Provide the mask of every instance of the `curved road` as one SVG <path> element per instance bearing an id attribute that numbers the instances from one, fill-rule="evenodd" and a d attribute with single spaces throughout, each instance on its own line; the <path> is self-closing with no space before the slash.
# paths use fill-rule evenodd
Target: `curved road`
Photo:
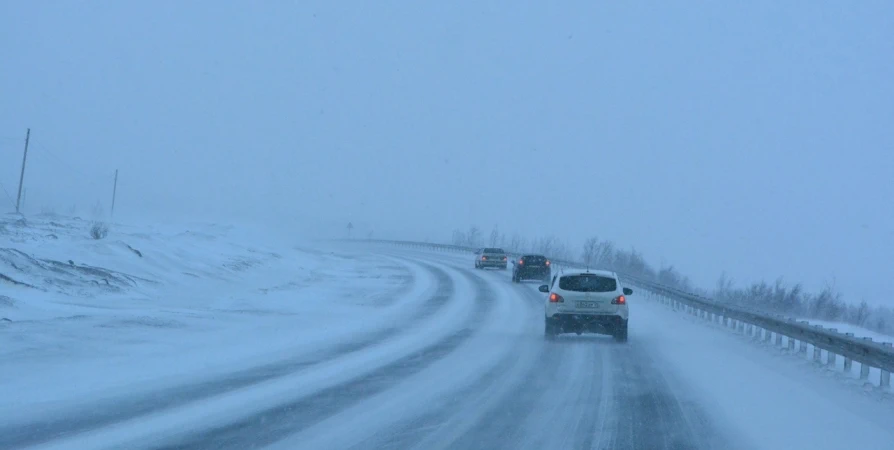
<path id="1" fill-rule="evenodd" d="M 508 272 L 473 270 L 469 258 L 380 248 L 384 254 L 424 269 L 433 281 L 427 294 L 406 301 L 412 313 L 401 322 L 316 353 L 219 376 L 211 380 L 129 399 L 81 415 L 6 429 L 0 426 L 0 448 L 94 448 L 223 449 L 271 448 L 294 449 L 445 448 L 518 449 L 678 449 L 735 448 L 735 439 L 722 434 L 695 402 L 686 401 L 686 387 L 672 381 L 653 360 L 647 343 L 637 337 L 635 309 L 632 314 L 630 343 L 619 344 L 607 337 L 567 336 L 550 343 L 542 339 L 542 296 L 533 285 L 511 284 Z"/>

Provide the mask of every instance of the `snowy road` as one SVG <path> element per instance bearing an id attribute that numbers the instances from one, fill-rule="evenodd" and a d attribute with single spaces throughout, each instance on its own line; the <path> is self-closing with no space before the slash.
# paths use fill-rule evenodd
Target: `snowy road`
<path id="1" fill-rule="evenodd" d="M 341 339 L 317 352 L 297 351 L 295 355 L 162 390 L 120 397 L 101 406 L 91 404 L 67 416 L 0 427 L 0 448 L 64 449 L 69 448 L 233 449 L 258 448 L 295 449 L 443 448 L 524 449 L 641 449 L 774 448 L 781 443 L 802 442 L 818 449 L 817 443 L 838 444 L 820 435 L 816 442 L 800 439 L 797 430 L 785 436 L 783 425 L 774 430 L 756 429 L 725 410 L 731 402 L 772 413 L 776 399 L 742 399 L 750 390 L 742 380 L 727 389 L 722 378 L 712 383 L 712 389 L 726 394 L 709 397 L 687 369 L 686 352 L 699 352 L 698 365 L 724 354 L 704 352 L 716 333 L 727 347 L 749 346 L 713 330 L 675 318 L 666 323 L 668 313 L 631 297 L 631 342 L 621 345 L 607 337 L 565 336 L 551 343 L 542 338 L 542 296 L 533 284 L 511 284 L 508 271 L 478 271 L 466 257 L 380 248 L 375 252 L 420 270 L 400 292 L 411 297 L 397 301 L 407 311 L 386 325 Z M 872 423 L 852 414 L 841 424 L 860 428 L 866 443 L 890 442 L 891 434 L 882 423 Z M 792 403 L 811 396 L 811 390 L 792 394 Z M 813 400 L 813 410 L 841 405 Z M 674 336 L 684 342 L 673 351 L 666 342 Z M 743 363 L 732 357 L 730 370 Z M 681 333 L 667 331 L 680 327 L 692 330 Z M 718 378 L 728 375 L 720 368 L 714 370 Z M 787 405 L 787 415 L 798 407 Z M 786 390 L 784 380 L 776 387 Z"/>

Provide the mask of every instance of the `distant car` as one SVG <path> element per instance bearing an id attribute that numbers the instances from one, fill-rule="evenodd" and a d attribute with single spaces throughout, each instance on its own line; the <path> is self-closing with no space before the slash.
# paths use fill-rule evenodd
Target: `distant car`
<path id="1" fill-rule="evenodd" d="M 512 282 L 518 282 L 528 280 L 537 280 L 549 282 L 551 273 L 551 262 L 544 255 L 529 254 L 531 255 L 523 255 L 516 260 L 513 260 L 513 266 Z"/>
<path id="2" fill-rule="evenodd" d="M 633 291 L 628 288 L 622 288 L 617 276 L 613 271 L 564 271 L 553 276 L 550 283 L 540 286 L 540 291 L 548 294 L 545 303 L 545 338 L 549 340 L 562 333 L 575 333 L 579 335 L 585 332 L 612 335 L 616 341 L 626 342 L 628 337 L 628 326 L 629 314 L 626 296 L 632 295 Z"/>
<path id="3" fill-rule="evenodd" d="M 506 270 L 508 263 L 508 257 L 505 251 L 500 248 L 483 248 L 476 251 L 475 256 L 475 269 L 481 269 L 489 267 L 494 267 Z"/>

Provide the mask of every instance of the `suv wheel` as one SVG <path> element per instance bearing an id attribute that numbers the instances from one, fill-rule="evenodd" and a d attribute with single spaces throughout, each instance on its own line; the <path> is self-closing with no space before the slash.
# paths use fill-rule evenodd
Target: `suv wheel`
<path id="1" fill-rule="evenodd" d="M 628 338 L 628 321 L 624 320 L 621 324 L 616 327 L 613 333 L 613 336 L 616 342 L 627 342 Z"/>
<path id="2" fill-rule="evenodd" d="M 558 330 L 555 324 L 550 321 L 549 319 L 545 319 L 544 336 L 545 340 L 554 340 L 558 334 Z"/>

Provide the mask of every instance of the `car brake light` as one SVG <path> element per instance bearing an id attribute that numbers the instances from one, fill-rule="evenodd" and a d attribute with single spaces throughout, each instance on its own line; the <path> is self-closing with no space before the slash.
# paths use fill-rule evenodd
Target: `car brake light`
<path id="1" fill-rule="evenodd" d="M 551 264 L 549 260 L 546 260 L 545 265 L 548 266 Z"/>
<path id="2" fill-rule="evenodd" d="M 481 260 L 482 259 L 483 260 L 487 260 L 487 257 L 486 256 L 482 256 Z"/>
<path id="3" fill-rule="evenodd" d="M 502 259 L 503 261 L 507 261 L 508 258 L 504 256 Z"/>
<path id="4" fill-rule="evenodd" d="M 518 263 L 519 265 L 523 265 L 524 264 L 524 260 L 522 259 L 520 259 Z"/>
<path id="5" fill-rule="evenodd" d="M 626 303 L 626 299 L 624 295 L 621 295 L 612 300 L 612 304 L 623 305 L 627 304 Z"/>
<path id="6" fill-rule="evenodd" d="M 551 293 L 553 294 L 550 294 L 549 301 L 552 303 L 564 302 L 564 301 L 563 297 L 555 293 Z"/>

